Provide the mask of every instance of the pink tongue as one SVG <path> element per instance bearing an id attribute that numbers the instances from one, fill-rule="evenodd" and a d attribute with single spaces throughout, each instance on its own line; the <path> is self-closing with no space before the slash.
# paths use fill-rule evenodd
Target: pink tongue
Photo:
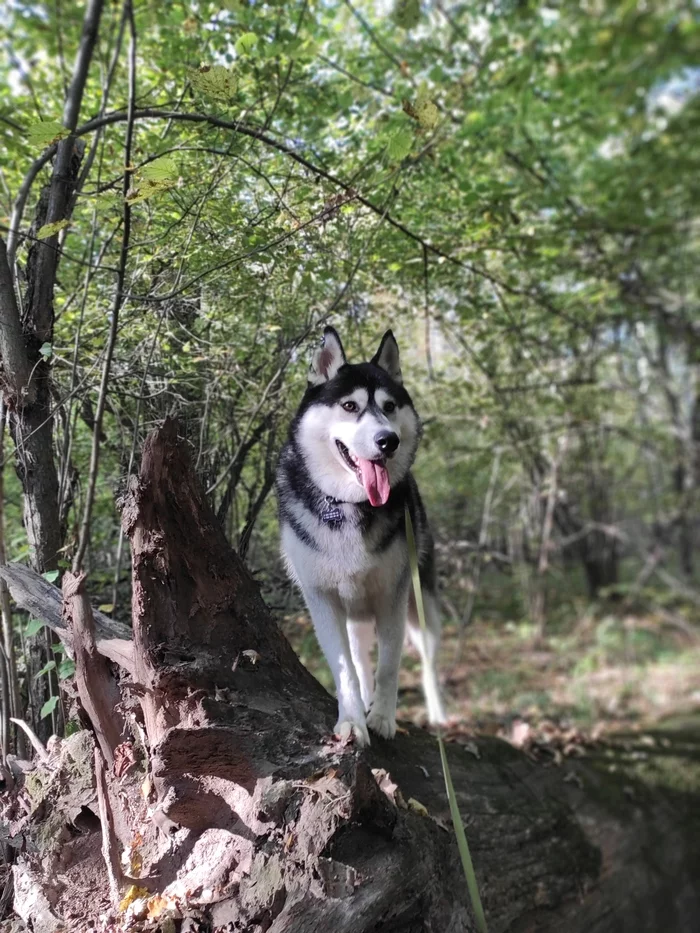
<path id="1" fill-rule="evenodd" d="M 390 490 L 390 484 L 388 472 L 385 466 L 374 461 L 358 458 L 358 464 L 361 474 L 362 482 L 370 502 L 372 506 L 376 507 L 385 504 L 389 498 Z"/>

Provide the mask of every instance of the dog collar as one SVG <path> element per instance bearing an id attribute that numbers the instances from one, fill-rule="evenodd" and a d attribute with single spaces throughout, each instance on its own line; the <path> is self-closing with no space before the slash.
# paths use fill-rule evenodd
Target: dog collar
<path id="1" fill-rule="evenodd" d="M 338 508 L 343 500 L 338 500 L 331 496 L 324 496 L 324 507 L 321 512 L 320 518 L 323 523 L 332 526 L 339 526 L 345 521 L 345 515 L 342 509 Z"/>

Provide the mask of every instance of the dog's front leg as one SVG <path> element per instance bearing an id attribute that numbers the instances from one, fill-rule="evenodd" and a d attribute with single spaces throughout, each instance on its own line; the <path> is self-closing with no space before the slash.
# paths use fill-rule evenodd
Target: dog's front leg
<path id="1" fill-rule="evenodd" d="M 397 589 L 386 595 L 379 604 L 376 616 L 376 624 L 378 647 L 378 661 L 374 697 L 372 705 L 367 717 L 367 725 L 372 731 L 385 738 L 394 738 L 396 731 L 396 714 L 398 683 L 398 677 L 404 639 L 408 596 L 408 586 L 401 586 Z"/>
<path id="2" fill-rule="evenodd" d="M 327 592 L 312 588 L 304 588 L 304 594 L 312 619 L 319 643 L 333 675 L 338 702 L 338 719 L 334 731 L 343 738 L 353 735 L 360 745 L 369 745 L 369 739 L 359 681 L 352 658 L 345 613 L 340 601 Z"/>

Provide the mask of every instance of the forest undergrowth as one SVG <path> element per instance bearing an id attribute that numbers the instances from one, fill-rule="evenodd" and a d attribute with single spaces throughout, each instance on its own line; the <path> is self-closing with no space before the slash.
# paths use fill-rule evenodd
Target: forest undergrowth
<path id="1" fill-rule="evenodd" d="M 621 616 L 591 611 L 555 632 L 538 637 L 534 627 L 526 622 L 504 622 L 499 625 L 477 619 L 466 631 L 460 648 L 456 626 L 448 624 L 443 631 L 442 676 L 449 707 L 451 733 L 495 734 L 519 746 L 535 741 L 559 743 L 562 736 L 593 738 L 616 731 L 643 730 L 657 726 L 669 718 L 689 717 L 700 712 L 700 686 L 696 675 L 700 665 L 700 639 L 690 627 L 683 631 L 657 614 Z M 332 681 L 306 614 L 301 613 L 285 616 L 282 627 L 306 666 L 330 689 Z M 426 717 L 420 686 L 420 663 L 416 653 L 406 647 L 400 679 L 399 718 L 424 725 Z"/>

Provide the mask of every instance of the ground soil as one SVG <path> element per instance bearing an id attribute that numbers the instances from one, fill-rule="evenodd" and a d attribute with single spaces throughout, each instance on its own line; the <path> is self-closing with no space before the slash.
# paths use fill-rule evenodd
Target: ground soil
<path id="1" fill-rule="evenodd" d="M 671 716 L 691 716 L 700 710 L 700 636 L 668 626 L 653 616 L 629 616 L 587 617 L 575 623 L 568 632 L 547 633 L 538 640 L 532 628 L 524 624 L 497 624 L 477 621 L 467 629 L 461 647 L 454 627 L 445 627 L 440 660 L 452 731 L 465 730 L 511 738 L 515 724 L 522 719 L 535 729 L 544 722 L 588 732 L 643 730 Z M 321 656 L 308 617 L 303 613 L 285 617 L 282 628 L 306 665 L 327 687 L 332 688 L 330 674 Z M 407 645 L 400 675 L 399 717 L 423 725 L 427 722 L 420 686 L 420 661 Z"/>

